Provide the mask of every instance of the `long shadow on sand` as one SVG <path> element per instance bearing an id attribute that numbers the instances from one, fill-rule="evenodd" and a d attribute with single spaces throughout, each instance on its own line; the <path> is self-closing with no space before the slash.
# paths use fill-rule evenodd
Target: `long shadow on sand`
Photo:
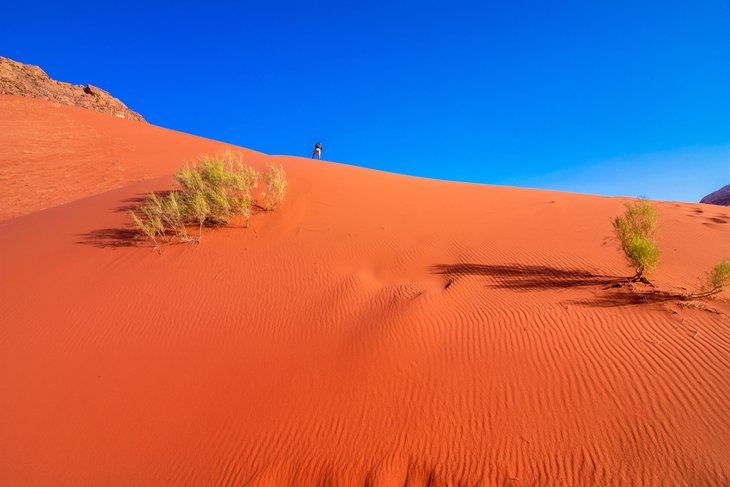
<path id="1" fill-rule="evenodd" d="M 558 268 L 543 266 L 519 264 L 492 265 L 464 263 L 466 264 L 440 264 L 432 266 L 431 271 L 436 274 L 446 275 L 455 278 L 468 275 L 484 276 L 489 278 L 496 287 L 515 290 L 541 290 L 567 288 L 586 286 L 605 286 L 613 284 L 619 281 L 622 277 L 595 273 L 587 270 Z"/>
<path id="2" fill-rule="evenodd" d="M 725 314 L 717 310 L 712 306 L 704 302 L 707 297 L 697 296 L 688 292 L 673 290 L 665 290 L 653 289 L 647 286 L 635 288 L 628 287 L 607 289 L 601 294 L 589 299 L 572 301 L 572 304 L 581 305 L 588 305 L 596 307 L 608 307 L 642 305 L 670 303 L 678 303 L 686 307 L 691 307 L 701 309 L 709 310 L 718 314 Z"/>
<path id="3" fill-rule="evenodd" d="M 80 239 L 76 243 L 93 246 L 99 248 L 109 248 L 132 247 L 140 245 L 142 240 L 139 232 L 131 228 L 105 228 L 91 231 L 83 234 L 77 235 Z M 111 210 L 116 213 L 126 213 L 137 208 L 146 201 L 149 193 L 146 193 L 127 198 L 120 201 L 121 204 Z M 153 193 L 162 198 L 166 197 L 170 191 L 158 191 Z"/>
<path id="4" fill-rule="evenodd" d="M 657 304 L 687 300 L 686 296 L 680 293 L 656 290 L 652 289 L 645 290 L 619 289 L 613 288 L 611 289 L 606 289 L 603 294 L 594 296 L 589 299 L 578 300 L 570 302 L 570 304 L 609 308 L 613 307 L 642 305 Z"/>
<path id="5" fill-rule="evenodd" d="M 430 267 L 433 273 L 451 277 L 446 284 L 447 289 L 460 276 L 474 275 L 487 277 L 494 287 L 519 291 L 560 289 L 580 287 L 595 287 L 598 291 L 592 297 L 567 303 L 571 304 L 598 307 L 610 307 L 655 304 L 692 300 L 691 296 L 680 292 L 659 290 L 639 283 L 615 286 L 626 281 L 626 276 L 620 276 L 601 274 L 582 269 L 571 269 L 519 264 L 493 265 L 468 264 L 441 264 Z"/>
<path id="6" fill-rule="evenodd" d="M 154 193 L 157 197 L 161 198 L 165 198 L 172 191 L 168 190 L 159 191 L 151 192 L 124 199 L 120 201 L 121 205 L 113 209 L 113 211 L 118 213 L 121 212 L 126 213 L 131 210 L 135 210 L 136 209 L 147 200 L 148 195 Z"/>
<path id="7" fill-rule="evenodd" d="M 80 239 L 76 243 L 93 246 L 99 248 L 110 248 L 133 247 L 139 245 L 139 232 L 130 228 L 108 228 L 95 230 L 78 235 Z"/>

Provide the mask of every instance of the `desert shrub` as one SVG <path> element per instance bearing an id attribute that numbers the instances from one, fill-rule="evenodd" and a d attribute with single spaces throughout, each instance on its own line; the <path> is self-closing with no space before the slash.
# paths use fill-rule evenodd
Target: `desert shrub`
<path id="1" fill-rule="evenodd" d="M 178 192 L 172 191 L 159 201 L 161 209 L 161 215 L 167 226 L 179 237 L 183 239 L 189 239 L 186 227 L 186 223 L 189 219 L 189 209 Z"/>
<path id="2" fill-rule="evenodd" d="M 730 258 L 726 258 L 716 264 L 711 271 L 707 273 L 701 287 L 701 291 L 690 296 L 692 297 L 703 297 L 717 294 L 725 290 L 730 284 Z"/>
<path id="3" fill-rule="evenodd" d="M 202 227 L 210 212 L 210 209 L 203 193 L 199 191 L 191 198 L 190 205 L 190 210 L 195 219 L 198 223 L 199 227 L 199 232 L 198 239 L 202 238 Z"/>
<path id="4" fill-rule="evenodd" d="M 637 274 L 641 275 L 652 272 L 656 267 L 660 256 L 660 252 L 655 243 L 648 237 L 641 235 L 634 235 L 629 241 L 625 249 L 626 255 L 628 259 L 633 265 L 637 267 Z"/>
<path id="5" fill-rule="evenodd" d="M 264 208 L 268 211 L 275 210 L 283 201 L 288 184 L 284 170 L 282 166 L 270 164 L 262 176 L 266 185 L 264 193 Z"/>
<path id="6" fill-rule="evenodd" d="M 202 191 L 204 187 L 202 178 L 201 177 L 199 171 L 186 165 L 180 168 L 174 175 L 175 180 L 181 186 L 181 191 L 185 197 L 195 195 L 198 191 Z"/>
<path id="7" fill-rule="evenodd" d="M 208 210 L 205 224 L 213 226 L 227 225 L 233 215 L 243 215 L 247 221 L 250 217 L 249 207 L 253 208 L 254 202 L 252 192 L 257 185 L 259 175 L 254 168 L 244 165 L 240 160 L 236 161 L 234 156 L 230 152 L 214 156 L 201 156 L 197 165 L 192 167 L 188 166 L 181 168 L 175 175 L 175 179 L 180 185 L 183 196 L 186 201 L 192 201 L 198 194 L 202 194 L 205 198 Z"/>
<path id="8" fill-rule="evenodd" d="M 158 234 L 157 227 L 148 219 L 139 216 L 134 210 L 130 210 L 129 214 L 136 228 L 142 233 L 151 239 L 155 246 L 156 250 L 159 246 L 156 238 Z"/>
<path id="9" fill-rule="evenodd" d="M 253 197 L 249 194 L 244 194 L 239 197 L 235 197 L 232 201 L 232 206 L 235 213 L 240 215 L 244 217 L 246 227 L 249 227 L 250 220 L 253 210 L 254 205 L 254 201 Z"/>
<path id="10" fill-rule="evenodd" d="M 239 165 L 240 183 L 240 189 L 250 195 L 252 191 L 256 188 L 258 184 L 259 174 L 256 169 L 250 166 Z"/>
<path id="11" fill-rule="evenodd" d="M 207 220 L 211 226 L 222 226 L 228 224 L 233 213 L 233 198 L 229 195 L 227 190 L 223 187 L 207 186 L 203 193 L 209 208 L 209 216 Z"/>
<path id="12" fill-rule="evenodd" d="M 730 257 L 716 264 L 708 277 L 708 285 L 711 290 L 719 292 L 724 291 L 730 284 Z"/>
<path id="13" fill-rule="evenodd" d="M 254 168 L 243 164 L 239 157 L 238 161 L 230 152 L 219 155 L 200 156 L 196 164 L 188 164 L 182 167 L 173 176 L 181 189 L 170 191 L 165 197 L 154 194 L 148 195 L 144 203 L 129 213 L 133 223 L 139 231 L 153 240 L 155 246 L 159 251 L 158 238 L 167 241 L 170 234 L 185 241 L 201 241 L 203 226 L 220 226 L 228 224 L 234 216 L 243 216 L 247 228 L 253 212 L 257 205 L 254 191 L 258 186 L 258 181 L 261 176 Z M 265 209 L 272 210 L 279 206 L 283 200 L 287 184 L 283 168 L 271 165 L 263 175 L 266 185 L 264 191 Z M 189 225 L 198 226 L 198 237 L 190 237 L 187 230 Z"/>
<path id="14" fill-rule="evenodd" d="M 658 222 L 658 213 L 655 207 L 649 201 L 641 199 L 631 203 L 626 203 L 626 210 L 623 216 L 616 217 L 613 221 L 613 227 L 621 248 L 628 261 L 635 268 L 636 273 L 630 280 L 645 280 L 645 274 L 649 273 L 655 269 L 660 256 L 660 252 L 655 242 L 654 237 Z"/>
<path id="15" fill-rule="evenodd" d="M 160 206 L 152 201 L 149 200 L 139 208 L 141 212 L 144 216 L 145 220 L 152 230 L 164 240 L 167 241 L 165 230 L 165 228 Z"/>
<path id="16" fill-rule="evenodd" d="M 258 185 L 259 174 L 253 167 L 247 166 L 239 166 L 239 175 L 238 186 L 239 194 L 235 199 L 235 207 L 239 213 L 243 216 L 246 222 L 248 228 L 253 208 L 256 202 L 253 196 L 253 191 Z"/>

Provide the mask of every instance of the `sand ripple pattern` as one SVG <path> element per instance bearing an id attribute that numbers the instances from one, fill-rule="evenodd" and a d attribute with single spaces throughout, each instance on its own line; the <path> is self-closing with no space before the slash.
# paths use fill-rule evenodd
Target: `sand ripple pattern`
<path id="1" fill-rule="evenodd" d="M 610 242 L 610 217 L 622 208 L 619 199 L 421 180 L 339 165 L 281 157 L 291 180 L 287 202 L 278 213 L 256 215 L 253 229 L 233 228 L 207 233 L 201 246 L 169 246 L 161 255 L 111 229 L 125 229 L 124 202 L 170 184 L 169 177 L 147 181 L 7 221 L 0 228 L 0 317 L 0 477 L 2 485 L 339 486 L 722 486 L 730 484 L 730 306 L 725 299 L 686 307 L 673 302 L 640 302 L 626 290 L 604 288 L 628 271 Z M 679 289 L 691 285 L 697 273 L 726 253 L 730 230 L 692 211 L 697 205 L 662 205 L 661 241 L 668 250 L 656 280 Z M 251 162 L 260 166 L 272 159 L 258 154 Z M 153 155 L 155 147 L 136 147 Z"/>

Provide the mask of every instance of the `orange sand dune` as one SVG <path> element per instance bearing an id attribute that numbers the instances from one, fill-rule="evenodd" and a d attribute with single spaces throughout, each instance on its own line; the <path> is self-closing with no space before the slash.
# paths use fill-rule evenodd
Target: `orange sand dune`
<path id="1" fill-rule="evenodd" d="M 12 95 L 0 95 L 0 184 L 3 190 L 0 194 L 0 221 L 124 186 L 130 183 L 169 174 L 178 168 L 185 157 L 194 158 L 201 153 L 231 149 L 229 145 L 169 130 L 118 118 L 81 108 Z M 255 153 L 247 149 L 234 148 L 240 153 L 250 155 Z"/>
<path id="2" fill-rule="evenodd" d="M 3 98 L 0 125 L 16 127 L 12 136 L 2 135 L 4 212 L 7 218 L 41 207 L 24 203 L 63 170 L 69 173 L 68 193 L 40 205 L 66 204 L 0 222 L 0 317 L 0 484 L 12 486 L 246 485 L 491 486 L 718 486 L 730 483 L 730 297 L 682 306 L 675 302 L 643 302 L 626 290 L 604 288 L 617 277 L 630 274 L 609 236 L 610 217 L 622 211 L 622 199 L 426 180 L 299 158 L 267 156 L 242 150 L 245 160 L 260 167 L 271 160 L 285 165 L 291 183 L 286 202 L 277 213 L 255 214 L 252 229 L 228 228 L 204 234 L 202 246 L 171 245 L 158 256 L 145 241 L 133 239 L 123 209 L 146 192 L 171 188 L 170 171 L 185 160 L 224 145 L 182 134 L 37 101 Z M 691 288 L 701 273 L 730 252 L 730 208 L 658 202 L 663 220 L 658 236 L 665 255 L 654 280 L 667 289 Z M 101 183 L 97 172 L 115 158 L 124 175 Z M 6 176 L 8 167 L 26 178 L 22 186 Z M 77 138 L 79 125 L 98 139 Z"/>

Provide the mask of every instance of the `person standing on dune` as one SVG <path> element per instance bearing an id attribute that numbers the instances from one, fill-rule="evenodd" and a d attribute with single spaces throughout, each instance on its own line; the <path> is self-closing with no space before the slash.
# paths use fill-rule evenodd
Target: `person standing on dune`
<path id="1" fill-rule="evenodd" d="M 319 142 L 317 142 L 314 149 L 312 156 L 312 159 L 316 158 L 315 157 L 315 155 L 318 160 L 321 160 L 322 144 Z"/>

